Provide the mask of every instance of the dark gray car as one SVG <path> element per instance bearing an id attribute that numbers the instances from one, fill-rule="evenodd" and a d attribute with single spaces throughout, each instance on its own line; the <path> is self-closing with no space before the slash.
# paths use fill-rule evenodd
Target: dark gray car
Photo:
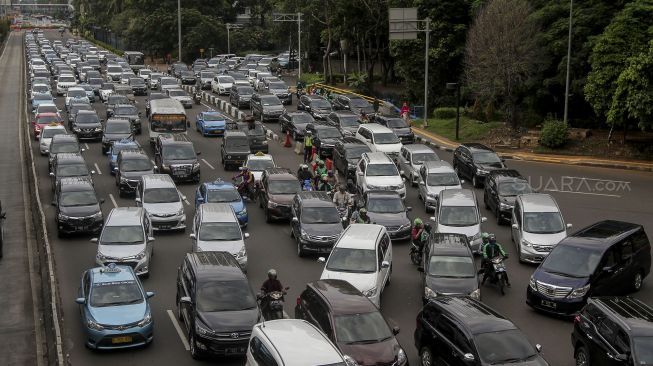
<path id="1" fill-rule="evenodd" d="M 251 108 L 253 116 L 263 122 L 268 121 L 277 121 L 283 112 L 284 108 L 282 103 L 276 95 L 268 94 L 254 94 L 251 99 Z"/>

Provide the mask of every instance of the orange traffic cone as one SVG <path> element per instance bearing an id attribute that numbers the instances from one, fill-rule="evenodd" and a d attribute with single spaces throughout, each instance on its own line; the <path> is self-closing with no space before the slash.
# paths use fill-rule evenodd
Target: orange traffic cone
<path id="1" fill-rule="evenodd" d="M 290 131 L 286 131 L 286 136 L 284 144 L 284 148 L 285 147 L 289 148 L 292 147 L 291 136 Z"/>

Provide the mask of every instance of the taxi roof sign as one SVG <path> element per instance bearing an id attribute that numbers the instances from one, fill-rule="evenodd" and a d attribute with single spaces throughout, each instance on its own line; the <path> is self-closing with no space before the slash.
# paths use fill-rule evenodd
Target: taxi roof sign
<path id="1" fill-rule="evenodd" d="M 101 268 L 100 272 L 103 273 L 117 273 L 121 272 L 121 269 L 114 263 L 110 263 L 105 266 Z"/>

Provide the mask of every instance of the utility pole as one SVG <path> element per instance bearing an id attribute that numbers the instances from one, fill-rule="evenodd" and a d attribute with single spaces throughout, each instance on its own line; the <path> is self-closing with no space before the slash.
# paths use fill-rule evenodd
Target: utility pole
<path id="1" fill-rule="evenodd" d="M 424 122 L 423 126 L 428 128 L 428 76 L 429 54 L 429 49 L 430 27 L 430 19 L 426 17 L 425 22 L 425 66 L 424 89 Z"/>
<path id="2" fill-rule="evenodd" d="M 302 59 L 301 50 L 301 30 L 302 14 L 298 12 L 299 13 L 273 13 L 273 22 L 298 22 L 298 80 L 301 76 L 301 57 Z"/>
<path id="3" fill-rule="evenodd" d="M 181 63 L 182 57 L 182 50 L 181 21 L 181 0 L 177 0 L 178 4 L 178 59 Z"/>
<path id="4" fill-rule="evenodd" d="M 567 54 L 566 75 L 565 95 L 564 114 L 563 121 L 565 125 L 568 123 L 568 110 L 569 98 L 570 76 L 570 64 L 571 52 L 572 30 L 573 8 L 573 0 L 570 0 L 569 16 L 568 35 L 568 50 Z"/>

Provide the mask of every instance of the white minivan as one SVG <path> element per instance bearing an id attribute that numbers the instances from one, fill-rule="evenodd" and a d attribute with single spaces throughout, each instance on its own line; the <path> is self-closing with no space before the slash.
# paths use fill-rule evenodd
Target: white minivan
<path id="1" fill-rule="evenodd" d="M 368 123 L 364 124 L 361 124 L 358 129 L 356 134 L 356 138 L 364 143 L 374 152 L 383 152 L 387 154 L 391 157 L 396 160 L 400 154 L 400 151 L 403 145 L 400 140 L 392 130 L 379 124 L 373 123 Z"/>
<path id="2" fill-rule="evenodd" d="M 401 173 L 388 155 L 381 152 L 370 152 L 368 153 L 363 153 L 360 160 L 357 165 L 356 170 L 356 184 L 358 192 L 362 195 L 372 190 L 383 190 L 396 191 L 403 199 L 406 195 L 406 188 Z"/>
<path id="3" fill-rule="evenodd" d="M 380 308 L 380 302 L 381 294 L 386 285 L 389 284 L 392 271 L 392 245 L 391 240 L 384 226 L 372 224 L 351 224 L 342 234 L 334 246 L 328 258 L 320 257 L 317 261 L 325 263 L 325 267 L 319 279 L 339 279 L 348 281 Z"/>
<path id="4" fill-rule="evenodd" d="M 540 263 L 558 243 L 567 236 L 567 229 L 571 228 L 572 224 L 566 224 L 556 201 L 551 195 L 542 193 L 519 194 L 516 198 L 511 220 L 512 224 L 511 233 L 511 238 L 514 243 L 519 254 L 519 260 L 523 262 Z"/>
<path id="5" fill-rule="evenodd" d="M 482 241 L 481 234 L 481 224 L 486 221 L 486 217 L 481 217 L 474 191 L 467 189 L 446 189 L 439 192 L 439 204 L 437 207 L 436 216 L 430 219 L 436 222 L 435 231 L 439 233 L 454 233 L 466 235 L 470 244 L 470 247 L 474 253 L 480 253 Z"/>

